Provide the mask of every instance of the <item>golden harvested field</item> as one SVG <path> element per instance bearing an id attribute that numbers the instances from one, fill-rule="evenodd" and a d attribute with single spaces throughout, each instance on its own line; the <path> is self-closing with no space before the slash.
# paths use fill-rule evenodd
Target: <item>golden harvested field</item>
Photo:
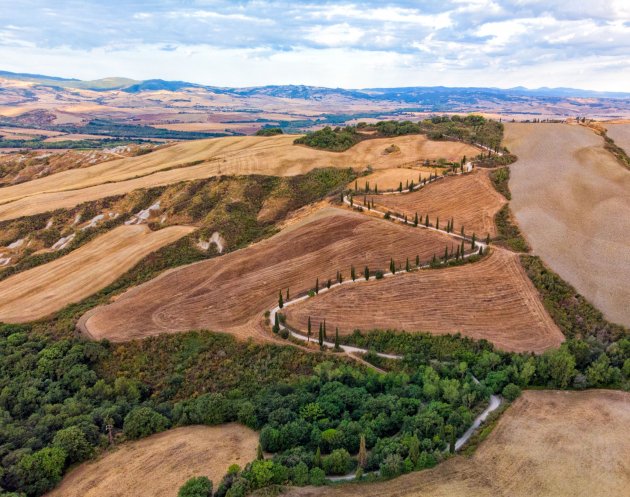
<path id="1" fill-rule="evenodd" d="M 430 470 L 408 474 L 387 482 L 371 484 L 349 484 L 332 487 L 292 488 L 283 495 L 287 497 L 370 497 L 385 496 L 408 497 L 598 497 L 627 496 L 630 485 L 630 440 L 627 429 L 630 423 L 630 393 L 620 391 L 592 390 L 581 392 L 546 391 L 526 391 L 504 414 L 493 431 L 471 457 L 457 456 Z"/>
<path id="2" fill-rule="evenodd" d="M 356 182 L 359 190 L 363 190 L 368 182 L 372 191 L 376 184 L 380 191 L 391 190 L 398 188 L 401 181 L 404 188 L 407 183 L 412 181 L 417 185 L 420 179 L 429 178 L 431 173 L 440 173 L 443 169 L 427 168 L 422 167 L 414 169 L 408 168 L 395 168 L 379 170 L 372 173 L 366 176 L 359 177 Z M 347 185 L 351 190 L 356 186 L 354 181 Z"/>
<path id="3" fill-rule="evenodd" d="M 609 137 L 613 139 L 617 145 L 624 149 L 627 154 L 630 154 L 630 123 L 618 124 L 612 124 L 604 123 L 604 125 L 607 129 L 607 133 Z"/>
<path id="4" fill-rule="evenodd" d="M 630 214 L 630 171 L 620 165 L 613 156 L 603 148 L 603 139 L 586 127 L 561 124 L 521 124 L 507 123 L 505 144 L 520 158 L 511 168 L 510 188 L 512 192 L 511 208 L 534 253 L 538 255 L 556 272 L 602 311 L 609 320 L 630 326 Z"/>
<path id="5" fill-rule="evenodd" d="M 321 320 L 326 319 L 328 329 L 333 330 L 338 326 L 340 334 L 349 334 L 356 329 L 367 331 L 375 328 L 404 330 L 408 332 L 428 332 L 436 334 L 460 333 L 471 338 L 488 340 L 503 350 L 520 352 L 525 351 L 539 352 L 558 347 L 563 340 L 563 336 L 543 307 L 536 291 L 521 267 L 518 256 L 502 251 L 497 251 L 478 263 L 442 269 L 426 270 L 386 279 L 339 287 L 327 293 L 286 308 L 287 324 L 304 331 L 309 315 L 316 327 Z"/>
<path id="6" fill-rule="evenodd" d="M 135 225 L 118 227 L 98 237 L 70 253 L 56 260 L 14 275 L 0 282 L 0 321 L 9 322 L 26 322 L 46 317 L 71 303 L 79 301 L 112 283 L 144 257 L 150 253 L 192 232 L 194 228 L 183 226 L 172 226 L 152 233 L 146 225 Z"/>
<path id="7" fill-rule="evenodd" d="M 317 150 L 302 146 L 293 145 L 294 136 L 257 137 L 245 136 L 209 139 L 184 142 L 158 150 L 150 154 L 110 161 L 87 168 L 69 170 L 17 185 L 10 186 L 0 190 L 0 204 L 5 204 L 29 197 L 31 202 L 40 203 L 40 197 L 45 197 L 50 210 L 65 206 L 50 197 L 50 193 L 65 192 L 142 177 L 144 188 L 163 184 L 167 176 L 153 174 L 171 168 L 185 168 L 170 176 L 170 182 L 222 175 L 263 174 L 281 176 L 289 176 L 304 173 L 318 167 L 364 167 L 369 164 L 376 168 L 394 167 L 416 159 L 457 158 L 477 151 L 472 147 L 458 142 L 432 141 L 418 135 L 386 139 L 366 140 L 346 151 L 339 153 Z M 401 149 L 399 154 L 383 155 L 383 150 L 393 142 Z M 94 190 L 86 190 L 83 201 L 96 199 Z M 104 188 L 103 196 L 113 195 L 108 188 Z M 120 192 L 121 185 L 106 185 Z M 192 165 L 198 162 L 203 162 L 199 168 Z M 129 188 L 139 187 L 130 183 Z"/>
<path id="8" fill-rule="evenodd" d="M 217 426 L 192 426 L 176 428 L 138 441 L 123 444 L 113 451 L 107 453 L 95 461 L 85 463 L 70 471 L 57 488 L 48 493 L 45 497 L 175 497 L 180 487 L 191 477 L 206 476 L 213 481 L 215 489 L 231 464 L 237 464 L 242 467 L 255 458 L 259 435 L 245 426 L 236 423 Z"/>
<path id="9" fill-rule="evenodd" d="M 376 207 L 382 210 L 389 210 L 405 214 L 412 220 L 416 212 L 423 218 L 428 214 L 431 223 L 434 225 L 437 217 L 445 227 L 448 220 L 454 219 L 454 232 L 459 233 L 463 225 L 467 234 L 475 233 L 478 238 L 484 238 L 488 233 L 492 237 L 496 236 L 497 232 L 494 222 L 494 216 L 507 201 L 504 197 L 495 190 L 489 178 L 489 170 L 477 169 L 475 172 L 461 176 L 453 176 L 442 179 L 410 194 L 398 195 L 368 196 L 368 200 L 373 200 Z M 363 203 L 363 197 L 359 195 L 356 199 L 359 203 Z"/>
<path id="10" fill-rule="evenodd" d="M 346 279 L 350 277 L 350 267 L 353 263 L 359 276 L 366 264 L 372 269 L 387 268 L 391 257 L 401 260 L 405 257 L 415 258 L 417 253 L 424 260 L 443 249 L 449 238 L 440 233 L 406 227 L 345 210 L 329 208 L 320 211 L 290 226 L 277 235 L 244 249 L 217 258 L 174 270 L 125 293 L 112 304 L 95 309 L 81 318 L 80 327 L 95 339 L 107 338 L 113 341 L 124 341 L 163 333 L 200 329 L 229 332 L 244 338 L 254 336 L 263 338 L 268 330 L 260 328 L 263 313 L 277 303 L 278 291 L 289 287 L 292 296 L 314 287 L 317 277 L 322 286 L 340 270 Z"/>

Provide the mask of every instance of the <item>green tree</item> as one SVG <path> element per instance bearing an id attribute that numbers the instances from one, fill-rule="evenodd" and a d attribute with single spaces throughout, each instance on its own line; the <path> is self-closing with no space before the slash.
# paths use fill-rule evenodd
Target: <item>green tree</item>
<path id="1" fill-rule="evenodd" d="M 367 464 L 367 452 L 365 435 L 362 434 L 360 437 L 359 448 L 357 459 L 358 467 L 364 469 Z"/>
<path id="2" fill-rule="evenodd" d="M 401 192 L 402 192 L 403 189 L 402 180 L 399 184 L 398 191 Z"/>
<path id="3" fill-rule="evenodd" d="M 317 277 L 315 287 L 315 294 L 318 294 L 319 290 L 319 280 Z"/>
<path id="4" fill-rule="evenodd" d="M 414 226 L 417 227 L 419 222 L 418 214 L 416 211 L 414 219 Z"/>
<path id="5" fill-rule="evenodd" d="M 586 371 L 586 375 L 589 385 L 597 387 L 609 384 L 613 375 L 609 358 L 605 353 L 599 356 L 598 359 L 591 364 Z"/>
<path id="6" fill-rule="evenodd" d="M 407 445 L 409 450 L 409 457 L 415 468 L 418 461 L 420 454 L 420 442 L 416 434 L 409 438 Z"/>
<path id="7" fill-rule="evenodd" d="M 292 469 L 291 474 L 291 480 L 294 485 L 300 486 L 304 486 L 309 484 L 309 470 L 307 465 L 302 461 L 301 461 Z"/>
<path id="8" fill-rule="evenodd" d="M 141 438 L 163 431 L 169 427 L 170 423 L 168 418 L 148 407 L 138 407 L 130 411 L 124 419 L 123 428 L 123 432 L 127 438 L 134 439 Z"/>
<path id="9" fill-rule="evenodd" d="M 280 291 L 279 290 L 279 294 L 278 305 L 280 309 L 282 309 L 284 305 L 283 300 L 282 292 Z"/>
<path id="10" fill-rule="evenodd" d="M 420 265 L 420 259 L 419 255 L 416 255 L 415 263 L 416 267 L 419 267 Z"/>
<path id="11" fill-rule="evenodd" d="M 280 328 L 279 314 L 277 311 L 274 316 L 274 323 L 272 331 L 277 334 L 278 332 L 279 334 Z"/>
<path id="12" fill-rule="evenodd" d="M 369 280 L 370 276 L 370 272 L 368 266 L 365 266 L 364 272 L 364 276 L 366 281 Z"/>
<path id="13" fill-rule="evenodd" d="M 195 477 L 189 479 L 179 490 L 178 497 L 212 497 L 212 490 L 213 486 L 211 481 L 205 476 Z"/>
<path id="14" fill-rule="evenodd" d="M 519 397 L 521 393 L 521 389 L 516 384 L 510 383 L 503 388 L 502 393 L 503 397 L 510 401 L 510 402 L 515 400 Z"/>
<path id="15" fill-rule="evenodd" d="M 310 338 L 312 334 L 312 327 L 311 322 L 311 318 L 309 315 L 307 323 L 307 342 L 310 342 Z"/>
<path id="16" fill-rule="evenodd" d="M 429 227 L 429 217 L 427 213 L 425 216 L 425 226 L 428 227 Z"/>
<path id="17" fill-rule="evenodd" d="M 336 327 L 335 336 L 334 349 L 338 351 L 341 350 L 339 342 L 339 331 L 338 327 Z"/>
<path id="18" fill-rule="evenodd" d="M 570 383 L 576 373 L 575 366 L 575 359 L 569 351 L 564 348 L 559 348 L 561 349 L 546 352 L 543 356 L 543 366 L 546 371 L 552 386 L 562 388 L 566 388 Z"/>
<path id="19" fill-rule="evenodd" d="M 351 470 L 351 460 L 350 455 L 346 449 L 341 448 L 332 451 L 331 454 L 325 457 L 322 462 L 325 473 L 329 475 L 345 475 Z"/>
<path id="20" fill-rule="evenodd" d="M 356 273 L 355 268 L 352 264 L 351 269 L 351 277 L 352 281 L 355 281 L 356 279 Z"/>
<path id="21" fill-rule="evenodd" d="M 474 232 L 473 233 L 471 241 L 471 249 L 474 250 L 476 246 L 476 236 Z"/>
<path id="22" fill-rule="evenodd" d="M 409 272 L 411 270 L 410 265 L 409 259 L 407 256 L 406 263 L 406 272 Z"/>
<path id="23" fill-rule="evenodd" d="M 322 322 L 320 322 L 319 325 L 319 344 L 320 348 L 323 347 L 324 341 L 323 329 Z"/>
<path id="24" fill-rule="evenodd" d="M 439 229 L 439 217 L 437 217 L 436 220 L 436 226 L 435 224 L 436 229 L 440 230 Z"/>
<path id="25" fill-rule="evenodd" d="M 319 486 L 324 485 L 326 480 L 325 473 L 322 469 L 318 467 L 313 467 L 310 472 L 310 484 L 315 486 Z"/>
<path id="26" fill-rule="evenodd" d="M 65 465 L 66 459 L 66 453 L 62 448 L 56 447 L 47 447 L 31 454 L 24 455 L 19 461 L 16 472 L 19 482 L 20 489 L 30 496 L 35 495 L 40 495 L 55 486 L 61 479 Z"/>
<path id="27" fill-rule="evenodd" d="M 259 443 L 257 447 L 257 455 L 256 459 L 259 460 L 264 460 L 264 454 L 263 452 L 262 445 Z"/>
<path id="28" fill-rule="evenodd" d="M 321 458 L 321 450 L 319 446 L 318 446 L 313 459 L 313 466 L 319 468 L 320 468 L 322 463 Z"/>
<path id="29" fill-rule="evenodd" d="M 70 464 L 82 461 L 89 458 L 93 452 L 93 448 L 87 439 L 83 431 L 77 426 L 72 426 L 58 431 L 53 438 L 53 446 L 63 449 L 67 456 L 67 462 Z"/>

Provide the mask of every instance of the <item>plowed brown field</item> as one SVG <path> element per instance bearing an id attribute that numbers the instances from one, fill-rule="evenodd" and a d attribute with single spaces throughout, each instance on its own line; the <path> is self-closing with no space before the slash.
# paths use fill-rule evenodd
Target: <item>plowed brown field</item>
<path id="1" fill-rule="evenodd" d="M 318 326 L 319 321 L 325 319 L 329 330 L 339 327 L 340 334 L 348 334 L 357 328 L 365 331 L 376 328 L 404 330 L 408 332 L 429 332 L 435 334 L 459 333 L 477 339 L 487 339 L 503 350 L 540 352 L 560 345 L 564 337 L 545 310 L 535 289 L 524 272 L 516 255 L 499 250 L 480 262 L 463 266 L 434 270 L 427 270 L 354 285 L 338 287 L 327 293 L 286 308 L 287 324 L 304 331 L 308 317 Z"/>
<path id="2" fill-rule="evenodd" d="M 496 236 L 496 228 L 494 224 L 494 216 L 506 202 L 505 198 L 495 190 L 489 178 L 489 171 L 477 169 L 475 172 L 461 176 L 452 176 L 436 181 L 417 191 L 408 194 L 368 196 L 368 200 L 374 201 L 376 207 L 380 206 L 382 210 L 389 210 L 407 215 L 412 220 L 416 212 L 424 218 L 428 214 L 432 225 L 439 216 L 441 225 L 445 227 L 448 220 L 454 219 L 454 232 L 459 233 L 463 225 L 467 234 L 475 233 L 478 238 L 484 238 L 488 233 L 492 237 Z M 363 196 L 358 195 L 355 200 L 359 203 L 363 202 Z"/>
<path id="3" fill-rule="evenodd" d="M 627 496 L 630 485 L 630 438 L 626 432 L 630 421 L 630 394 L 618 391 L 594 390 L 585 392 L 527 391 L 504 414 L 493 431 L 471 457 L 457 456 L 432 469 L 406 475 L 387 482 L 367 484 L 348 484 L 335 487 L 292 488 L 283 495 L 287 497 L 379 497 L 383 496 L 408 497 L 600 497 Z"/>
<path id="4" fill-rule="evenodd" d="M 191 477 L 206 476 L 213 481 L 215 489 L 231 464 L 237 464 L 242 467 L 255 458 L 258 441 L 257 433 L 244 426 L 236 424 L 213 426 L 193 426 L 177 428 L 134 442 L 126 443 L 93 462 L 84 463 L 70 472 L 56 489 L 48 493 L 45 497 L 174 497 L 182 485 Z"/>
<path id="5" fill-rule="evenodd" d="M 512 192 L 511 208 L 522 231 L 533 250 L 548 265 L 602 311 L 608 319 L 630 327 L 630 208 L 630 171 L 618 163 L 614 156 L 603 148 L 603 139 L 587 127 L 562 124 L 530 124 L 506 123 L 506 145 L 520 158 L 511 167 L 510 188 Z"/>
<path id="6" fill-rule="evenodd" d="M 356 266 L 358 276 L 366 264 L 373 270 L 377 268 L 387 269 L 391 256 L 400 261 L 407 257 L 414 259 L 418 254 L 423 261 L 443 251 L 450 238 L 443 234 L 411 228 L 340 209 L 329 208 L 318 212 L 287 228 L 277 235 L 247 248 L 218 258 L 175 270 L 129 291 L 112 304 L 97 309 L 82 318 L 80 326 L 96 339 L 107 338 L 114 341 L 123 341 L 168 332 L 175 332 L 201 328 L 230 332 L 242 337 L 261 336 L 260 325 L 263 313 L 277 303 L 278 291 L 289 287 L 292 296 L 313 288 L 318 277 L 322 286 L 328 278 L 335 279 L 337 270 L 342 271 L 345 278 L 349 278 L 351 265 Z"/>
<path id="7" fill-rule="evenodd" d="M 172 226 L 153 232 L 145 225 L 118 227 L 100 236 L 59 259 L 19 273 L 0 282 L 0 321 L 9 322 L 26 322 L 46 317 L 71 303 L 79 301 L 112 283 L 141 259 L 150 253 L 192 232 L 195 228 L 183 226 Z"/>
<path id="8" fill-rule="evenodd" d="M 6 204 L 0 214 L 2 220 L 10 216 L 34 214 L 46 210 L 69 207 L 68 198 L 72 196 L 74 204 L 130 191 L 137 188 L 157 186 L 184 180 L 196 179 L 220 175 L 234 175 L 257 174 L 288 176 L 304 173 L 318 167 L 363 167 L 370 165 L 375 168 L 395 167 L 413 160 L 441 158 L 456 159 L 466 154 L 472 155 L 477 152 L 473 147 L 459 142 L 431 141 L 420 135 L 413 135 L 387 139 L 376 139 L 363 141 L 345 152 L 337 153 L 293 145 L 294 136 L 258 137 L 232 137 L 191 141 L 164 148 L 149 154 L 111 161 L 86 168 L 69 170 L 38 179 L 0 189 L 0 204 Z M 401 149 L 397 154 L 383 154 L 383 150 L 393 142 Z M 28 200 L 18 205 L 10 205 L 21 199 Z"/>

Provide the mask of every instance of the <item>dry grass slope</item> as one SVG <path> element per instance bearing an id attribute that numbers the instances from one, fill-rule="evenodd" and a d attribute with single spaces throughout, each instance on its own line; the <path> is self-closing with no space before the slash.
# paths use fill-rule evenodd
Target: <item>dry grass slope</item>
<path id="1" fill-rule="evenodd" d="M 108 338 L 113 341 L 124 341 L 167 332 L 175 332 L 202 328 L 229 332 L 241 337 L 261 336 L 261 320 L 263 313 L 277 303 L 278 290 L 290 287 L 291 296 L 314 288 L 316 277 L 322 286 L 328 278 L 335 279 L 337 270 L 342 271 L 345 278 L 350 278 L 350 266 L 354 263 L 358 275 L 366 264 L 372 269 L 387 268 L 391 257 L 401 260 L 406 257 L 415 258 L 416 254 L 426 261 L 434 252 L 442 250 L 449 239 L 444 235 L 423 230 L 415 230 L 348 211 L 329 208 L 312 214 L 302 221 L 292 224 L 279 234 L 245 249 L 218 258 L 175 270 L 123 294 L 115 303 L 95 310 L 82 318 L 81 324 L 94 339 Z"/>
<path id="2" fill-rule="evenodd" d="M 240 136 L 185 142 L 158 150 L 150 154 L 110 161 L 87 168 L 69 170 L 38 179 L 0 189 L 0 204 L 4 204 L 0 214 L 0 219 L 8 219 L 20 215 L 28 215 L 58 208 L 67 208 L 78 203 L 127 192 L 138 188 L 156 186 L 182 181 L 221 175 L 236 175 L 259 174 L 283 176 L 290 176 L 304 173 L 318 167 L 352 167 L 363 168 L 369 164 L 376 168 L 396 167 L 417 159 L 457 158 L 476 152 L 474 148 L 463 143 L 430 141 L 422 136 L 405 136 L 392 139 L 377 139 L 365 141 L 342 153 L 329 152 L 293 145 L 294 136 L 255 137 L 249 136 Z M 384 155 L 383 150 L 393 141 L 400 149 L 400 153 Z"/>
<path id="3" fill-rule="evenodd" d="M 454 219 L 454 231 L 459 233 L 463 225 L 467 234 L 475 233 L 479 238 L 484 238 L 488 233 L 492 237 L 496 236 L 496 228 L 494 224 L 494 216 L 506 202 L 505 198 L 495 190 L 488 176 L 489 171 L 477 169 L 474 173 L 461 176 L 454 176 L 443 179 L 429 185 L 413 193 L 402 195 L 368 196 L 368 200 L 373 200 L 376 206 L 405 214 L 412 220 L 416 212 L 424 218 L 428 213 L 431 223 L 435 223 L 437 217 L 445 227 L 448 220 Z M 357 201 L 362 202 L 364 198 L 359 195 Z"/>
<path id="4" fill-rule="evenodd" d="M 231 464 L 243 466 L 255 458 L 258 441 L 257 433 L 241 425 L 229 424 L 214 427 L 200 426 L 183 427 L 160 433 L 139 441 L 127 443 L 108 453 L 95 461 L 82 464 L 68 474 L 56 489 L 48 493 L 45 497 L 135 497 L 144 495 L 154 497 L 175 497 L 181 485 L 193 476 L 208 476 L 217 486 Z"/>
<path id="5" fill-rule="evenodd" d="M 287 308 L 286 313 L 288 324 L 305 331 L 309 315 L 317 327 L 321 320 L 326 319 L 328 329 L 339 327 L 340 334 L 348 334 L 357 328 L 365 331 L 376 328 L 445 334 L 459 332 L 474 339 L 487 339 L 503 350 L 540 352 L 560 345 L 564 338 L 545 310 L 535 289 L 523 271 L 517 256 L 503 251 L 497 251 L 479 263 L 437 270 L 427 270 L 354 286 L 339 287 L 328 293 Z"/>
<path id="6" fill-rule="evenodd" d="M 374 497 L 379 496 L 412 497 L 596 497 L 627 496 L 630 485 L 630 438 L 627 434 L 627 427 L 630 422 L 630 393 L 616 391 L 594 390 L 584 392 L 528 391 L 510 407 L 486 441 L 480 446 L 471 458 L 457 456 L 433 469 L 406 475 L 385 483 L 344 485 L 331 488 L 292 488 L 285 497 Z"/>
<path id="7" fill-rule="evenodd" d="M 510 188 L 512 192 L 511 208 L 534 253 L 603 312 L 609 320 L 629 326 L 630 322 L 630 225 L 630 195 L 630 171 L 622 167 L 611 154 L 603 149 L 603 139 L 585 127 L 560 124 L 519 124 L 507 123 L 505 143 L 520 159 L 511 166 Z"/>
<path id="8" fill-rule="evenodd" d="M 146 225 L 120 226 L 98 237 L 67 255 L 48 263 L 17 274 L 0 282 L 0 322 L 26 322 L 46 317 L 71 303 L 79 301 L 112 283 L 121 275 L 132 267 L 143 257 L 191 232 L 194 228 L 183 226 L 172 226 L 152 233 Z"/>

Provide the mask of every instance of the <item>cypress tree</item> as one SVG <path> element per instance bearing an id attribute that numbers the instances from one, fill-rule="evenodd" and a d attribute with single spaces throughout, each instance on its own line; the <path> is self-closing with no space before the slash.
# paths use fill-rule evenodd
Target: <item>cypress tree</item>
<path id="1" fill-rule="evenodd" d="M 484 252 L 483 251 L 483 246 L 480 246 L 479 251 L 479 255 L 482 256 Z"/>
<path id="2" fill-rule="evenodd" d="M 465 253 L 465 244 L 464 240 L 462 240 L 460 250 L 460 252 L 462 256 L 463 257 Z"/>
<path id="3" fill-rule="evenodd" d="M 432 263 L 435 264 L 437 260 L 436 255 L 435 253 L 433 254 Z"/>
<path id="4" fill-rule="evenodd" d="M 276 311 L 274 321 L 273 332 L 277 334 L 278 333 L 280 329 L 279 316 L 277 312 Z"/>
<path id="5" fill-rule="evenodd" d="M 319 343 L 320 347 L 323 347 L 324 338 L 323 333 L 322 321 L 319 324 Z"/>
<path id="6" fill-rule="evenodd" d="M 375 194 L 378 194 L 378 187 L 376 183 L 375 185 L 375 189 L 374 187 Z"/>
<path id="7" fill-rule="evenodd" d="M 448 260 L 448 246 L 446 246 L 445 249 L 444 258 L 443 256 L 445 262 L 446 261 Z"/>
<path id="8" fill-rule="evenodd" d="M 419 220 L 418 219 L 418 214 L 416 211 L 414 219 L 414 226 L 417 227 L 418 225 Z"/>
<path id="9" fill-rule="evenodd" d="M 365 185 L 365 191 L 366 193 L 369 192 L 369 182 L 366 182 Z"/>
<path id="10" fill-rule="evenodd" d="M 334 346 L 335 350 L 340 350 L 339 339 L 339 332 L 338 327 L 336 327 L 335 336 L 335 342 Z"/>
<path id="11" fill-rule="evenodd" d="M 418 254 L 416 257 L 415 263 L 417 268 L 418 267 L 420 266 L 420 259 Z"/>
<path id="12" fill-rule="evenodd" d="M 426 214 L 425 221 L 425 226 L 428 227 L 429 225 L 429 218 L 428 214 Z"/>
<path id="13" fill-rule="evenodd" d="M 413 179 L 410 183 L 409 188 L 410 192 L 414 190 L 414 183 Z"/>
<path id="14" fill-rule="evenodd" d="M 315 294 L 318 294 L 319 290 L 319 280 L 317 277 L 315 287 Z"/>
<path id="15" fill-rule="evenodd" d="M 364 276 L 367 282 L 368 279 L 369 281 L 370 273 L 368 266 L 365 266 L 364 272 Z"/>
<path id="16" fill-rule="evenodd" d="M 458 245 L 455 256 L 456 260 L 459 260 L 460 256 L 460 246 Z"/>
<path id="17" fill-rule="evenodd" d="M 260 461 L 261 461 L 264 459 L 264 455 L 261 444 L 259 443 L 257 447 L 257 455 L 256 459 Z"/>
<path id="18" fill-rule="evenodd" d="M 288 301 L 290 300 L 290 296 L 289 289 L 288 287 L 286 293 L 286 299 L 284 300 Z"/>
<path id="19" fill-rule="evenodd" d="M 351 277 L 352 281 L 355 281 L 356 279 L 356 272 L 354 267 L 352 264 L 351 269 Z"/>
<path id="20" fill-rule="evenodd" d="M 342 204 L 344 201 L 344 195 L 343 190 L 340 194 L 340 200 Z"/>
<path id="21" fill-rule="evenodd" d="M 358 182 L 359 181 L 355 180 L 355 186 L 354 190 L 357 191 L 358 191 Z"/>
<path id="22" fill-rule="evenodd" d="M 312 327 L 311 322 L 311 318 L 309 315 L 307 323 L 307 342 L 311 343 L 310 342 L 310 338 L 312 334 Z"/>
<path id="23" fill-rule="evenodd" d="M 464 226 L 462 225 L 460 234 L 461 234 L 462 237 L 466 236 L 465 235 L 464 230 Z"/>
<path id="24" fill-rule="evenodd" d="M 357 457 L 358 467 L 364 470 L 367 463 L 367 455 L 366 442 L 365 435 L 362 434 L 360 437 L 360 444 L 359 451 Z"/>
<path id="25" fill-rule="evenodd" d="M 437 217 L 436 222 L 436 229 L 440 230 L 439 229 L 439 217 Z"/>
<path id="26" fill-rule="evenodd" d="M 408 224 L 408 221 L 406 213 L 404 216 L 404 223 L 407 224 Z"/>
<path id="27" fill-rule="evenodd" d="M 490 243 L 490 237 L 489 232 L 486 237 L 486 245 L 489 245 Z"/>
<path id="28" fill-rule="evenodd" d="M 283 300 L 282 293 L 283 292 L 279 291 L 279 295 L 278 304 L 279 308 L 282 309 L 284 305 Z"/>
<path id="29" fill-rule="evenodd" d="M 330 289 L 332 282 L 331 284 L 331 279 L 328 279 L 327 282 L 327 288 Z"/>
<path id="30" fill-rule="evenodd" d="M 343 283 L 343 276 L 341 272 L 342 271 L 338 271 L 338 282 L 339 284 Z"/>
<path id="31" fill-rule="evenodd" d="M 353 205 L 353 197 L 351 194 L 349 198 L 350 204 L 351 208 Z"/>
<path id="32" fill-rule="evenodd" d="M 475 249 L 476 243 L 476 238 L 475 233 L 473 233 L 471 243 L 471 249 Z"/>
<path id="33" fill-rule="evenodd" d="M 450 232 L 453 233 L 454 231 L 454 220 L 455 219 L 451 218 L 450 225 Z"/>
<path id="34" fill-rule="evenodd" d="M 409 187 L 409 181 L 407 178 L 406 183 L 406 188 L 408 191 Z"/>
<path id="35" fill-rule="evenodd" d="M 402 192 L 403 188 L 402 185 L 402 181 L 400 181 L 398 189 L 399 192 Z"/>
<path id="36" fill-rule="evenodd" d="M 409 272 L 410 270 L 410 266 L 409 259 L 407 256 L 406 263 L 406 272 Z"/>
<path id="37" fill-rule="evenodd" d="M 315 455 L 313 459 L 313 466 L 319 468 L 321 467 L 321 451 L 319 445 L 318 447 L 315 454 Z"/>

